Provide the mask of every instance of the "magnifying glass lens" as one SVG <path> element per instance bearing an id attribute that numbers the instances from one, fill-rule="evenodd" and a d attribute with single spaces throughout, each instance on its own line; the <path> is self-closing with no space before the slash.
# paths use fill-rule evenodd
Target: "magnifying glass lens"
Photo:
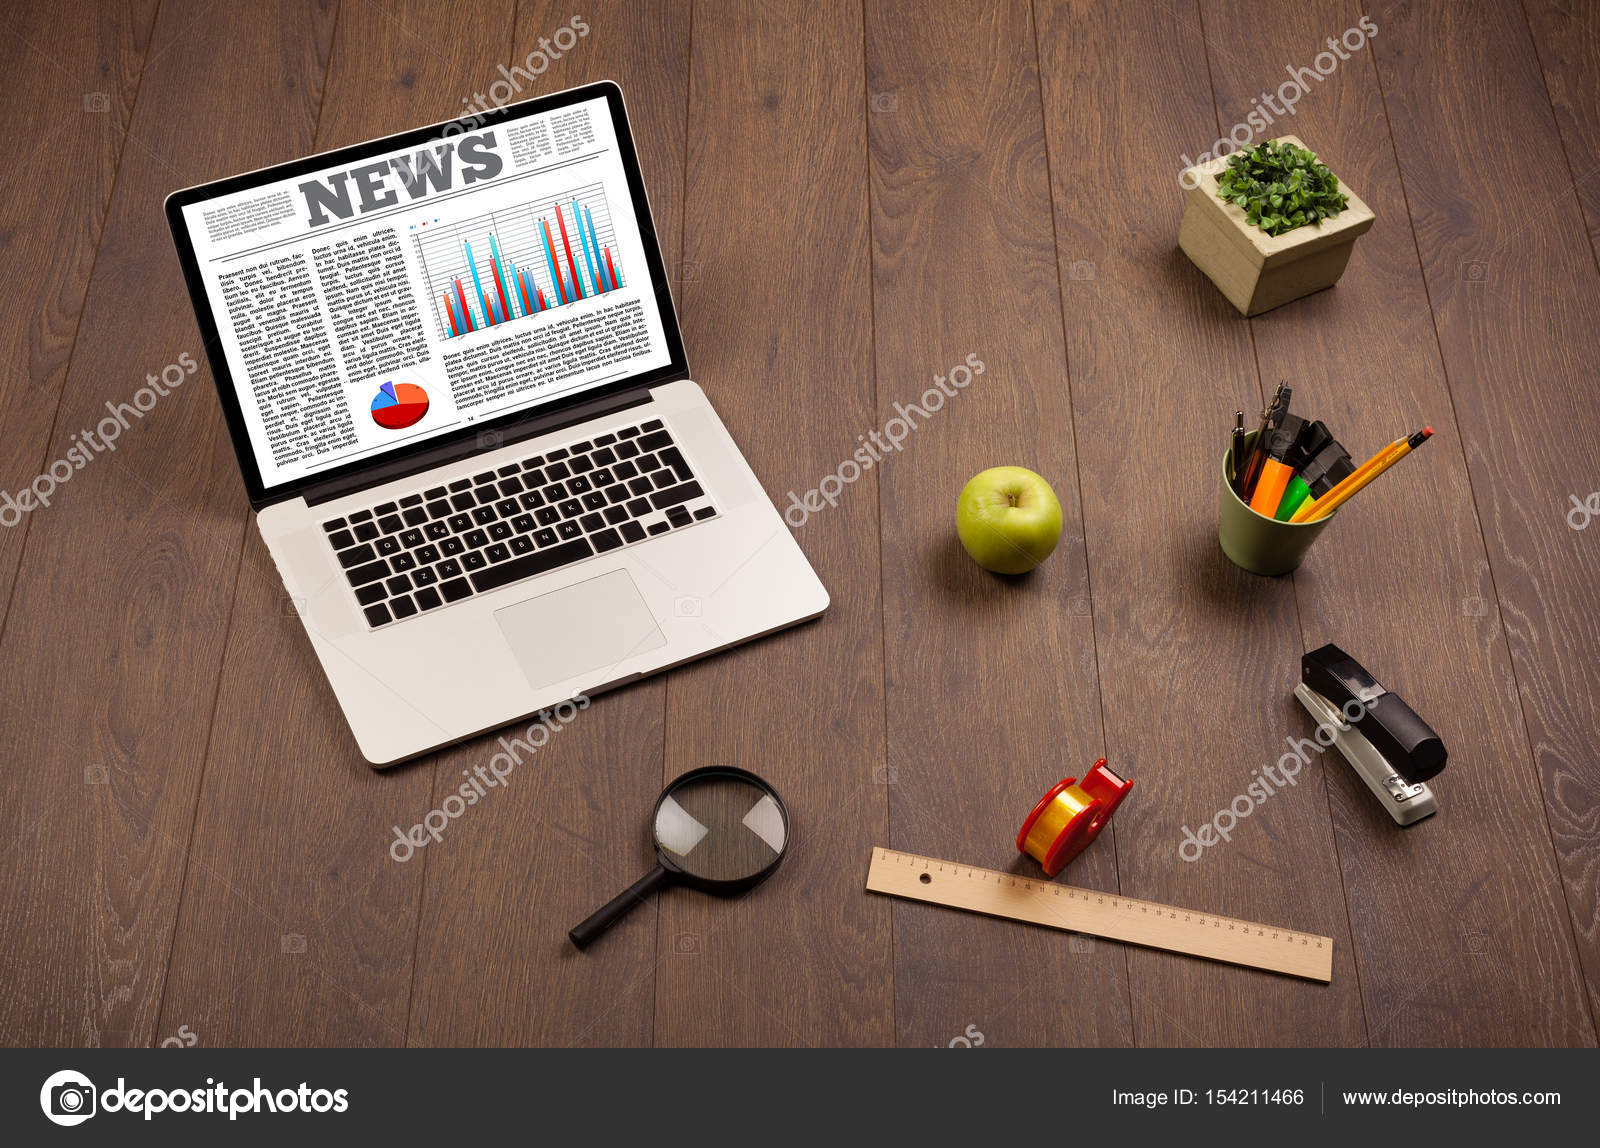
<path id="1" fill-rule="evenodd" d="M 654 828 L 655 844 L 684 874 L 708 882 L 745 881 L 771 867 L 784 850 L 787 832 L 783 812 L 771 791 L 747 778 L 729 774 L 713 773 L 688 777 L 670 789 L 658 806 Z"/>

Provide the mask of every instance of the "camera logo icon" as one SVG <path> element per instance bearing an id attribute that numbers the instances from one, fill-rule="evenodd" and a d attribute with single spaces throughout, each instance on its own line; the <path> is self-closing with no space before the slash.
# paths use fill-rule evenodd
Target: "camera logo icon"
<path id="1" fill-rule="evenodd" d="M 48 1077 L 41 1089 L 40 1102 L 45 1116 L 57 1125 L 72 1126 L 79 1124 L 95 1115 L 97 1107 L 97 1089 L 87 1077 L 73 1070 L 61 1070 Z"/>

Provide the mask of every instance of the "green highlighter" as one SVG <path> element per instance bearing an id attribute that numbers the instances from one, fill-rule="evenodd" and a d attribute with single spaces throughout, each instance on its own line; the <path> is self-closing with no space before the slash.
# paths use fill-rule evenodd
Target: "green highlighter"
<path id="1" fill-rule="evenodd" d="M 1283 497 L 1275 513 L 1275 520 L 1288 521 L 1304 501 L 1311 496 L 1311 486 L 1297 473 L 1288 483 Z"/>

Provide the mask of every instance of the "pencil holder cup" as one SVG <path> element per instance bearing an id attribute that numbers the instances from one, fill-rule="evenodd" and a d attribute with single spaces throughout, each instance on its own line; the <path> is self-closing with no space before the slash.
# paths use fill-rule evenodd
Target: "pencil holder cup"
<path id="1" fill-rule="evenodd" d="M 1238 566 L 1254 574 L 1272 576 L 1290 572 L 1299 566 L 1313 542 L 1336 516 L 1337 512 L 1319 521 L 1293 524 L 1260 515 L 1240 499 L 1233 488 L 1234 461 L 1231 447 L 1223 456 L 1219 501 L 1219 543 L 1225 555 Z M 1246 452 L 1253 443 L 1257 432 L 1250 432 L 1244 439 Z"/>

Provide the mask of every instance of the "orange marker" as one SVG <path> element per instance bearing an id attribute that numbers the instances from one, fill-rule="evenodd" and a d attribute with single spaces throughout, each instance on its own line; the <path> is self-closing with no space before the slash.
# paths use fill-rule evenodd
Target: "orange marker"
<path id="1" fill-rule="evenodd" d="M 1269 457 L 1264 463 L 1250 503 L 1251 510 L 1268 518 L 1273 518 L 1289 482 L 1295 473 L 1293 468 L 1276 459 Z"/>

